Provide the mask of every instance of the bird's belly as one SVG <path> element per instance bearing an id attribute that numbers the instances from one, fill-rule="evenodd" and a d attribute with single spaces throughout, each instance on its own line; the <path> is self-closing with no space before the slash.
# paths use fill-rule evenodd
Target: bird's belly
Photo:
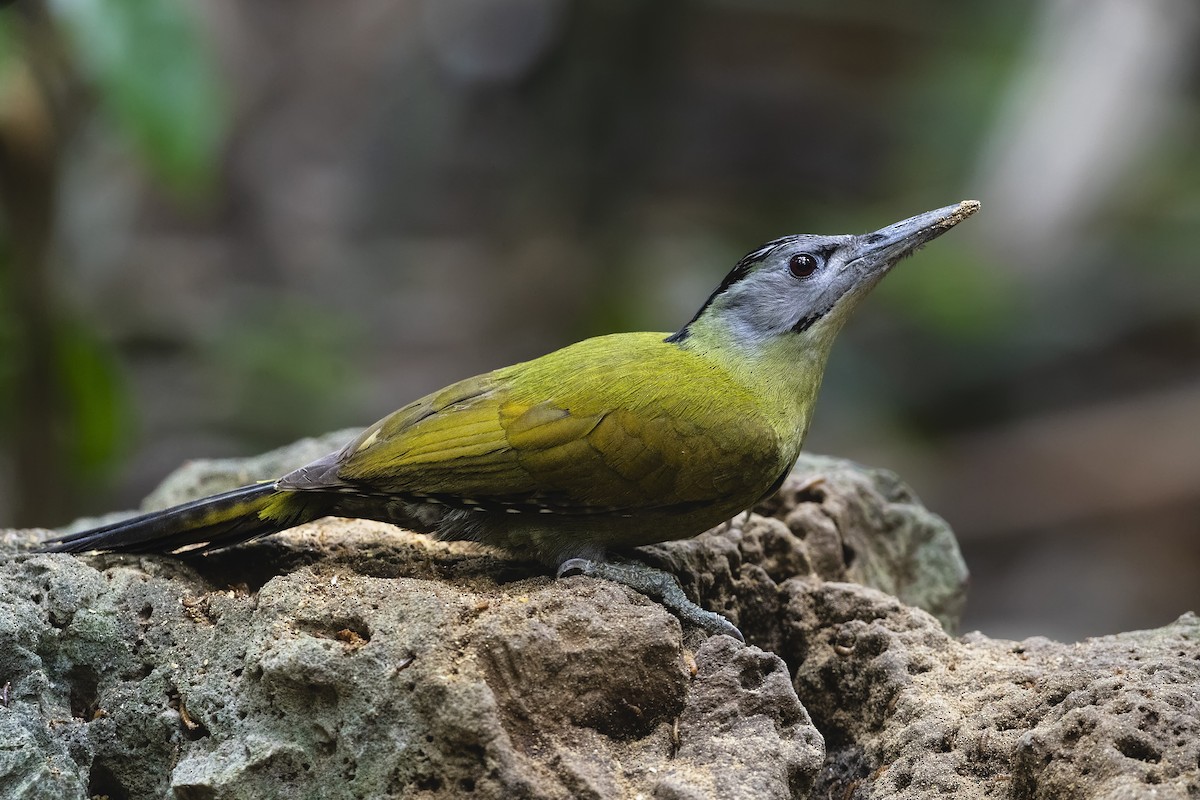
<path id="1" fill-rule="evenodd" d="M 420 514 L 426 518 L 435 513 L 439 514 L 435 535 L 442 539 L 474 541 L 553 566 L 569 558 L 602 559 L 606 552 L 666 541 L 690 538 L 725 521 L 743 509 L 726 506 L 713 506 L 674 513 L 648 512 L 633 514 L 607 513 L 583 514 L 515 513 L 456 509 L 443 506 L 436 510 L 429 508 Z"/>

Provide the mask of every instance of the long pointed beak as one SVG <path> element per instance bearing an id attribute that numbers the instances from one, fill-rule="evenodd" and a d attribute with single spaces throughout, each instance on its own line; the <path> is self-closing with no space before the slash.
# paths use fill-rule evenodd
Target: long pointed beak
<path id="1" fill-rule="evenodd" d="M 888 268 L 923 245 L 942 234 L 976 212 L 980 206 L 979 201 L 967 200 L 957 204 L 926 212 L 896 223 L 869 234 L 856 237 L 855 246 L 858 251 L 846 266 L 854 265 L 863 272 L 871 273 Z"/>

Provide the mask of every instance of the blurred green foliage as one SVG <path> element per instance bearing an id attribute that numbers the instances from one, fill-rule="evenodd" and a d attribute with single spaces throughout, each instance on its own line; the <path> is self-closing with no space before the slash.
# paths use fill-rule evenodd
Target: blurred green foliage
<path id="1" fill-rule="evenodd" d="M 60 319 L 54 349 L 57 378 L 64 404 L 68 463 L 82 477 L 95 479 L 104 477 L 113 459 L 125 454 L 130 447 L 134 416 L 128 392 L 122 377 L 118 358 L 110 345 L 77 319 Z"/>
<path id="2" fill-rule="evenodd" d="M 81 75 L 93 89 L 110 118 L 121 129 L 136 152 L 169 187 L 190 193 L 209 186 L 226 127 L 225 104 L 217 71 L 187 4 L 170 0 L 53 0 L 49 6 L 62 29 Z"/>
<path id="3" fill-rule="evenodd" d="M 132 154 L 181 199 L 196 199 L 210 188 L 228 122 L 218 75 L 189 7 L 171 0 L 55 0 L 46 3 L 24 2 L 0 12 L 0 100 L 7 102 L 0 117 L 0 210 L 0 289 L 0 413 L 0 436 L 14 443 L 15 513 L 18 522 L 38 522 L 59 509 L 69 478 L 111 478 L 111 464 L 129 446 L 133 412 L 114 348 L 67 302 L 54 261 L 54 233 L 64 154 L 87 116 L 80 101 L 92 97 Z"/>

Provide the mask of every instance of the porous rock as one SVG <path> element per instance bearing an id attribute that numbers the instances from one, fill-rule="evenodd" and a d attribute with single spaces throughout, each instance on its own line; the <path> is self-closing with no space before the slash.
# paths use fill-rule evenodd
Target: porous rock
<path id="1" fill-rule="evenodd" d="M 1166 627 L 1066 644 L 1039 638 L 1018 642 L 990 639 L 977 633 L 960 638 L 949 637 L 934 618 L 883 593 L 852 584 L 823 583 L 797 578 L 786 582 L 781 656 L 794 668 L 796 690 L 828 743 L 828 769 L 817 786 L 819 796 L 921 798 L 940 796 L 991 798 L 1194 798 L 1200 796 L 1200 619 L 1190 612 Z"/>
<path id="2" fill-rule="evenodd" d="M 778 586 L 795 576 L 804 576 L 825 581 L 850 581 L 882 590 L 937 617 L 947 630 L 954 631 L 965 603 L 968 573 L 952 531 L 942 519 L 926 509 L 894 474 L 885 470 L 864 468 L 846 460 L 803 454 L 779 491 L 748 514 L 693 539 L 638 548 L 641 558 L 678 576 L 689 596 L 705 598 L 708 606 L 729 616 L 751 639 L 767 649 L 777 649 L 782 597 Z"/>
<path id="3" fill-rule="evenodd" d="M 823 762 L 823 743 L 796 696 L 786 666 L 779 657 L 721 636 L 688 650 L 678 621 L 656 604 L 622 586 L 583 577 L 556 581 L 534 570 L 372 522 L 323 520 L 267 543 L 189 562 L 163 557 L 22 555 L 0 565 L 0 682 L 9 684 L 0 713 L 0 796 L 61 798 L 468 797 L 586 798 L 723 796 L 736 798 L 785 797 L 814 783 Z M 283 573 L 233 567 L 236 560 L 265 563 Z M 289 561 L 274 558 L 282 551 L 307 554 Z"/>
<path id="4" fill-rule="evenodd" d="M 751 645 L 687 630 L 659 606 L 626 588 L 583 576 L 553 581 L 542 568 L 370 522 L 327 519 L 208 557 L 65 556 L 27 553 L 40 532 L 6 532 L 0 579 L 0 796 L 18 798 L 469 797 L 560 798 L 1045 797 L 1200 797 L 1200 622 L 1190 615 L 1163 629 L 1064 645 L 1039 639 L 1018 643 L 948 635 L 962 602 L 966 574 L 950 531 L 889 474 L 811 456 L 757 514 L 691 540 L 640 549 L 640 556 L 676 573 L 692 596 L 739 622 Z M 167 504 L 276 474 L 340 444 L 343 434 L 246 464 L 197 462 L 152 504 Z"/>

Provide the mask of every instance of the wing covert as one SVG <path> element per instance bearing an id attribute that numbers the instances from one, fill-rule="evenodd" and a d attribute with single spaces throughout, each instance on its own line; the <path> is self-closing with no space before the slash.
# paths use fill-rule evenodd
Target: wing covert
<path id="1" fill-rule="evenodd" d="M 672 386 L 622 380 L 624 372 L 610 363 L 598 367 L 593 353 L 589 361 L 559 366 L 552 374 L 573 376 L 570 381 L 530 385 L 531 370 L 517 371 L 522 365 L 464 381 L 406 406 L 365 431 L 338 455 L 336 481 L 374 493 L 428 497 L 450 504 L 545 509 L 563 514 L 624 513 L 708 503 L 722 497 L 757 499 L 783 470 L 781 442 L 774 430 L 707 370 L 681 376 L 703 384 L 682 394 Z M 644 366 L 646 354 L 630 353 L 628 359 Z"/>

